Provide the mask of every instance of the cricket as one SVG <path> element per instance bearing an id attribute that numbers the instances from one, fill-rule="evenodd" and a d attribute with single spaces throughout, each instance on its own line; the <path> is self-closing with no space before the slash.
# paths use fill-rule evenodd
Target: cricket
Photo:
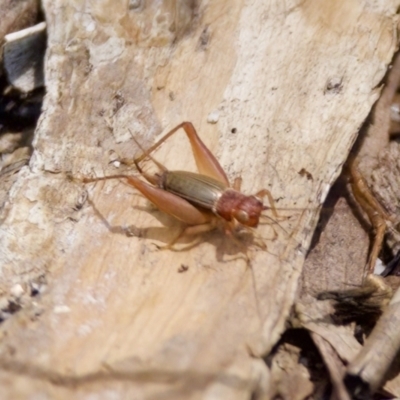
<path id="1" fill-rule="evenodd" d="M 172 249 L 175 243 L 184 236 L 198 235 L 212 230 L 218 227 L 222 227 L 226 234 L 232 237 L 239 230 L 251 230 L 257 227 L 260 221 L 261 214 L 264 210 L 271 209 L 274 216 L 278 217 L 271 193 L 266 189 L 262 189 L 254 195 L 246 195 L 240 192 L 242 178 L 236 178 L 231 185 L 221 165 L 200 138 L 191 122 L 183 122 L 167 133 L 157 142 L 137 158 L 133 162 L 143 179 L 136 176 L 124 175 L 123 174 L 92 178 L 84 178 L 82 182 L 87 183 L 111 179 L 124 179 L 160 210 L 182 222 L 186 225 L 173 240 L 163 248 Z M 171 171 L 152 157 L 151 153 L 182 127 L 190 143 L 198 173 L 183 171 Z M 154 162 L 159 171 L 153 175 L 145 172 L 140 165 L 140 162 L 147 158 Z M 269 206 L 263 205 L 263 199 L 267 195 Z"/>

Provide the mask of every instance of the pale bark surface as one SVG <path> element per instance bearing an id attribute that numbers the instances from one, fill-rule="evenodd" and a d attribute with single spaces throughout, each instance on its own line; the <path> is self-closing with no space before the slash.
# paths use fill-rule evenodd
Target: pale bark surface
<path id="1" fill-rule="evenodd" d="M 46 72 L 47 95 L 34 142 L 35 151 L 29 167 L 22 169 L 2 211 L 0 270 L 0 289 L 5 299 L 16 295 L 19 282 L 25 290 L 24 309 L 2 324 L 0 375 L 6 398 L 25 398 L 26 394 L 43 393 L 52 398 L 85 398 L 90 394 L 103 398 L 202 398 L 249 399 L 252 393 L 267 397 L 272 394 L 268 367 L 261 359 L 280 338 L 295 298 L 303 263 L 318 217 L 318 209 L 340 171 L 360 127 L 378 96 L 380 83 L 397 48 L 397 1 L 258 1 L 247 3 L 237 1 L 140 3 L 104 1 L 76 2 L 44 1 L 48 29 L 48 44 Z M 219 230 L 206 236 L 199 246 L 185 252 L 159 251 L 154 244 L 167 244 L 180 227 L 173 219 L 153 209 L 134 189 L 117 181 L 86 185 L 68 177 L 101 176 L 126 171 L 113 161 L 133 157 L 140 152 L 130 134 L 146 147 L 158 134 L 186 120 L 191 121 L 231 178 L 242 176 L 244 193 L 254 193 L 263 188 L 270 189 L 278 207 L 293 209 L 279 212 L 291 218 L 279 222 L 285 228 L 264 224 L 257 231 L 269 248 L 266 252 L 247 242 L 251 268 L 247 266 L 242 250 Z M 195 169 L 185 136 L 179 133 L 155 155 L 168 169 Z M 47 281 L 46 291 L 37 299 L 28 297 L 30 281 Z M 128 225 L 133 236 L 121 234 Z M 206 122 L 211 112 L 217 124 Z M 189 269 L 179 274 L 182 265 Z"/>

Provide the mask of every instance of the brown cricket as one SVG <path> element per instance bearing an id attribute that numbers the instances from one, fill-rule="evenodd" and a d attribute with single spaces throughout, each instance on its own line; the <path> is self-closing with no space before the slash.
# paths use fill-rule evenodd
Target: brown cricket
<path id="1" fill-rule="evenodd" d="M 83 180 L 85 183 L 103 180 L 121 178 L 126 179 L 129 184 L 133 186 L 162 211 L 185 223 L 187 227 L 166 247 L 171 247 L 181 236 L 198 234 L 212 230 L 222 222 L 226 233 L 231 235 L 238 227 L 253 228 L 258 226 L 262 211 L 271 208 L 272 212 L 277 216 L 272 195 L 267 189 L 261 190 L 254 195 L 246 195 L 240 192 L 241 180 L 236 178 L 232 187 L 222 167 L 214 156 L 201 140 L 191 122 L 183 122 L 170 131 L 139 157 L 133 160 L 140 174 L 150 183 L 147 183 L 136 176 L 114 175 L 98 178 L 87 178 Z M 183 128 L 190 142 L 194 157 L 199 173 L 184 171 L 170 171 L 149 155 L 180 128 Z M 138 163 L 148 157 L 156 164 L 160 171 L 153 175 L 144 172 Z M 270 207 L 264 206 L 262 200 L 265 195 L 269 198 Z"/>

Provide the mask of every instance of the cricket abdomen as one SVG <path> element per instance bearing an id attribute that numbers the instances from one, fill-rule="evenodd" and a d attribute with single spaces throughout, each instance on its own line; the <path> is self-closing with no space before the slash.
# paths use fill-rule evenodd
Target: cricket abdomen
<path id="1" fill-rule="evenodd" d="M 205 175 L 184 171 L 165 171 L 163 178 L 163 189 L 180 197 L 185 199 L 195 206 L 199 206 L 209 210 L 213 210 L 218 200 L 226 189 L 227 188 L 225 184 Z"/>

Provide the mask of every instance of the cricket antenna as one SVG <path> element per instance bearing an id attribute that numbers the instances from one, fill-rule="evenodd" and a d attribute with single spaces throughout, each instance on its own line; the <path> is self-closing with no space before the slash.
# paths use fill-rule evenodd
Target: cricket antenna
<path id="1" fill-rule="evenodd" d="M 260 217 L 264 219 L 266 219 L 270 221 L 272 223 L 267 225 L 278 225 L 279 228 L 289 236 L 290 236 L 289 232 L 275 219 L 277 218 L 273 218 L 267 215 L 261 215 Z M 269 209 L 269 207 L 266 207 L 262 209 Z M 289 219 L 291 217 L 285 217 L 285 219 Z"/>
<path id="2" fill-rule="evenodd" d="M 133 140 L 138 147 L 139 147 L 143 154 L 139 157 L 134 159 L 134 163 L 139 172 L 142 173 L 143 171 L 139 164 L 139 159 L 142 160 L 145 158 L 149 158 L 160 170 L 164 171 L 168 170 L 163 165 L 156 160 L 150 155 L 149 150 L 145 150 L 143 147 L 137 140 L 132 133 L 130 129 L 128 129 L 129 132 Z"/>

